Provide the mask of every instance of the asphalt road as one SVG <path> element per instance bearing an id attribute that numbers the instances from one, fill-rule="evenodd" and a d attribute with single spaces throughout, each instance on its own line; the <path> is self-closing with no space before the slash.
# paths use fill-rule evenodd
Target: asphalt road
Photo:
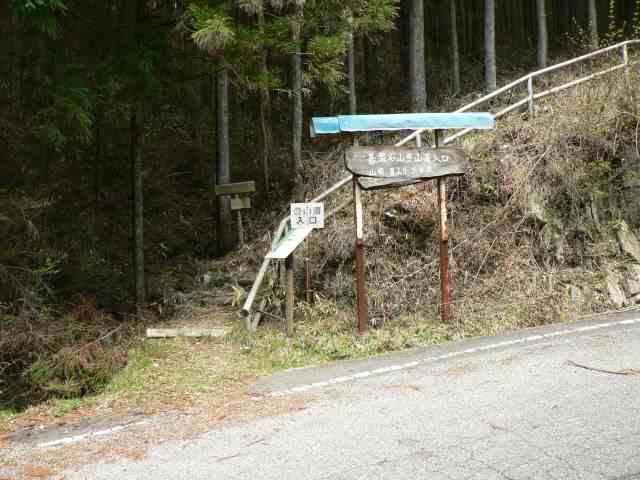
<path id="1" fill-rule="evenodd" d="M 167 443 L 155 448 L 145 460 L 85 466 L 80 472 L 67 472 L 65 479 L 156 479 L 264 479 L 352 479 L 640 479 L 640 316 L 636 313 L 517 334 L 507 337 L 483 339 L 444 348 L 418 350 L 365 362 L 353 362 L 321 369 L 307 369 L 284 373 L 259 382 L 255 388 L 266 395 L 288 395 L 296 391 L 312 392 L 316 399 L 304 410 L 212 431 L 192 441 Z"/>

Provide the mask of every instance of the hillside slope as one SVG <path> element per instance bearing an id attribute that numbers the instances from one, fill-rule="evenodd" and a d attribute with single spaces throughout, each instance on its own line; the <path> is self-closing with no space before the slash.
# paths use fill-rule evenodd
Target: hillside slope
<path id="1" fill-rule="evenodd" d="M 494 332 L 516 327 L 537 325 L 577 315 L 627 307 L 640 303 L 640 244 L 637 239 L 640 225 L 640 157 L 638 153 L 639 104 L 640 89 L 636 71 L 627 82 L 623 73 L 568 91 L 537 105 L 535 115 L 513 114 L 500 122 L 496 132 L 468 135 L 460 145 L 471 153 L 473 168 L 467 176 L 448 180 L 452 264 L 451 275 L 456 312 L 454 330 L 463 335 Z M 439 299 L 437 208 L 434 181 L 422 185 L 365 194 L 367 278 L 371 323 L 394 328 L 409 323 L 438 324 L 437 304 Z M 351 329 L 354 296 L 354 230 L 351 207 L 345 209 L 299 251 L 298 258 L 309 258 L 311 285 L 316 300 L 315 307 L 301 304 L 305 324 L 319 319 Z M 312 178 L 337 178 L 344 174 L 338 154 L 327 163 L 315 162 L 309 166 Z M 268 246 L 266 242 L 242 252 L 244 266 L 250 272 L 259 263 L 246 263 L 248 251 L 264 251 Z M 278 314 L 282 304 L 280 292 L 268 294 L 272 313 Z M 304 292 L 305 262 L 298 261 L 298 292 Z M 326 208 L 346 202 L 352 194 L 347 187 Z M 277 283 L 278 275 L 273 274 L 272 283 Z"/>

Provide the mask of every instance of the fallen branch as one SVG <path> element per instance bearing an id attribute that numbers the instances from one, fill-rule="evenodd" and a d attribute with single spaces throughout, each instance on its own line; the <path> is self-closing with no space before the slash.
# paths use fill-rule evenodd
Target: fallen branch
<path id="1" fill-rule="evenodd" d="M 570 366 L 596 372 L 609 374 L 620 375 L 640 375 L 640 369 L 631 369 L 615 370 L 611 370 L 601 369 L 580 364 L 569 360 L 565 363 Z"/>

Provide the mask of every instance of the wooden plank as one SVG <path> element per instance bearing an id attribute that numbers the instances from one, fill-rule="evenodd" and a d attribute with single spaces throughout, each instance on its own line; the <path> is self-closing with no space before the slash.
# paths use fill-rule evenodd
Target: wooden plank
<path id="1" fill-rule="evenodd" d="M 251 207 L 251 198 L 246 196 L 236 196 L 231 198 L 230 207 L 231 205 L 231 210 L 235 210 L 250 209 Z"/>
<path id="2" fill-rule="evenodd" d="M 243 246 L 245 242 L 244 237 L 244 231 L 242 219 L 242 215 L 241 210 L 236 210 L 237 218 L 238 241 L 241 246 Z"/>
<path id="3" fill-rule="evenodd" d="M 284 236 L 282 240 L 275 245 L 271 252 L 268 253 L 266 258 L 273 259 L 286 259 L 295 249 L 313 230 L 312 228 L 302 228 L 291 230 Z"/>
<path id="4" fill-rule="evenodd" d="M 215 186 L 215 191 L 216 195 L 228 195 L 247 194 L 252 193 L 256 190 L 254 181 L 248 181 L 244 182 L 241 182 L 225 184 L 220 184 Z"/>
<path id="5" fill-rule="evenodd" d="M 376 190 L 392 188 L 396 188 L 413 185 L 425 181 L 421 179 L 400 178 L 390 179 L 363 177 L 358 177 L 357 180 L 360 187 L 364 190 Z"/>
<path id="6" fill-rule="evenodd" d="M 438 149 L 426 148 L 415 148 L 384 146 L 371 146 L 369 147 L 351 147 L 345 153 L 345 163 L 347 170 L 357 176 L 381 178 L 407 179 L 405 178 L 425 179 L 464 174 L 471 166 L 467 155 L 463 150 L 455 148 L 442 148 Z"/>
<path id="7" fill-rule="evenodd" d="M 222 337 L 228 332 L 223 328 L 176 328 L 170 329 L 148 328 L 146 332 L 147 338 L 164 338 L 187 337 L 193 337 L 197 338 L 202 337 L 213 337 L 218 338 Z"/>

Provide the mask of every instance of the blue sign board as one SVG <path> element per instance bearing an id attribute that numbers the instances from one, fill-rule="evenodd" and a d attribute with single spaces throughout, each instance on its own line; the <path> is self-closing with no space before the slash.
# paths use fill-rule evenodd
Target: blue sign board
<path id="1" fill-rule="evenodd" d="M 447 129 L 495 129 L 495 119 L 492 114 L 481 112 L 465 112 L 463 113 L 431 113 L 397 114 L 351 115 L 332 117 L 317 117 L 312 119 L 311 126 L 311 137 L 319 135 L 352 132 L 408 130 L 430 129 L 434 130 Z"/>

